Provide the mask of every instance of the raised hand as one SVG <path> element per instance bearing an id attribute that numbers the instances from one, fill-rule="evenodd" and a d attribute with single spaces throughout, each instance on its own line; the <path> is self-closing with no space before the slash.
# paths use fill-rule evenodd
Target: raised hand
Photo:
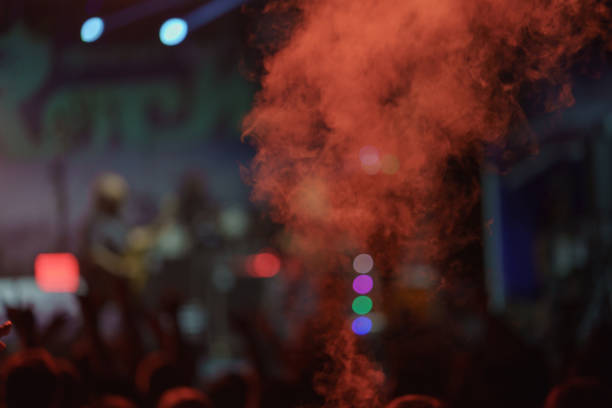
<path id="1" fill-rule="evenodd" d="M 5 305 L 5 308 L 7 316 L 15 325 L 15 329 L 21 343 L 21 346 L 25 348 L 36 347 L 40 345 L 39 334 L 36 327 L 36 322 L 32 306 L 30 305 L 18 306 L 14 307 Z"/>
<path id="2" fill-rule="evenodd" d="M 12 327 L 12 323 L 11 321 L 7 321 L 1 325 L 0 326 L 0 338 L 5 336 L 8 335 Z M 1 341 L 0 342 L 0 351 L 2 351 L 6 349 L 6 344 Z"/>

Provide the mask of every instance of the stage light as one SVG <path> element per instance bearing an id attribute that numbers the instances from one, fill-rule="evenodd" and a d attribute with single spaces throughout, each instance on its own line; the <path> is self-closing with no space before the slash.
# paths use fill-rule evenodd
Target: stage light
<path id="1" fill-rule="evenodd" d="M 353 320 L 352 325 L 352 329 L 355 334 L 360 335 L 364 335 L 370 332 L 372 328 L 372 322 L 369 318 L 364 316 L 360 316 Z"/>
<path id="2" fill-rule="evenodd" d="M 371 277 L 367 275 L 362 275 L 357 277 L 353 281 L 353 288 L 355 292 L 364 295 L 368 293 L 372 290 L 373 286 L 373 281 Z"/>
<path id="3" fill-rule="evenodd" d="M 269 252 L 262 252 L 250 257 L 246 260 L 246 266 L 247 274 L 253 277 L 260 278 L 269 278 L 275 276 L 280 270 L 281 266 L 281 262 L 278 256 Z"/>
<path id="4" fill-rule="evenodd" d="M 353 266 L 354 270 L 358 273 L 363 274 L 370 272 L 374 265 L 373 258 L 368 254 L 359 254 L 354 258 L 353 262 Z"/>
<path id="5" fill-rule="evenodd" d="M 185 38 L 187 34 L 188 30 L 188 26 L 185 20 L 178 18 L 171 18 L 162 24 L 159 34 L 161 42 L 165 45 L 169 46 L 173 46 L 178 44 L 182 42 Z"/>
<path id="6" fill-rule="evenodd" d="M 34 265 L 35 273 L 35 279 L 38 286 L 43 292 L 66 292 L 75 293 L 79 285 L 79 267 L 77 259 L 73 254 L 67 253 L 41 253 L 35 259 Z"/>
<path id="7" fill-rule="evenodd" d="M 83 42 L 90 43 L 95 41 L 100 38 L 103 33 L 104 29 L 104 22 L 101 18 L 97 17 L 91 17 L 83 23 L 80 34 Z"/>
<path id="8" fill-rule="evenodd" d="M 355 313 L 361 315 L 369 313 L 372 310 L 373 304 L 372 300 L 367 296 L 359 296 L 355 298 L 352 304 L 352 308 Z"/>
<path id="9" fill-rule="evenodd" d="M 208 2 L 185 17 L 191 27 L 198 28 L 204 26 L 224 14 L 246 2 L 248 0 L 213 0 Z"/>

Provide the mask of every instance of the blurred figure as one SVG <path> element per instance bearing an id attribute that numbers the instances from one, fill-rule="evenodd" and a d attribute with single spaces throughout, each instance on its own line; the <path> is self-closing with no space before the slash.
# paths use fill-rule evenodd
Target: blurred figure
<path id="1" fill-rule="evenodd" d="M 207 190 L 204 177 L 197 172 L 190 172 L 183 175 L 176 195 L 170 195 L 165 198 L 158 217 L 148 230 L 151 241 L 150 253 L 151 263 L 155 272 L 151 274 L 145 294 L 148 303 L 152 305 L 166 289 L 171 288 L 181 293 L 186 302 L 193 298 L 206 298 L 210 285 L 208 273 L 201 273 L 209 269 L 219 247 L 220 243 L 217 225 L 217 207 Z"/>
<path id="2" fill-rule="evenodd" d="M 0 395 L 2 395 L 2 408 L 45 408 L 58 407 L 59 399 L 60 382 L 56 363 L 52 356 L 46 351 L 41 349 L 31 349 L 20 351 L 9 357 L 2 368 L 0 376 Z"/>
<path id="3" fill-rule="evenodd" d="M 433 397 L 423 395 L 412 394 L 399 397 L 390 402 L 385 408 L 444 408 L 445 406 L 442 402 L 437 399 Z"/>
<path id="4" fill-rule="evenodd" d="M 546 399 L 545 408 L 608 408 L 612 406 L 612 397 L 610 391 L 596 380 L 587 378 L 575 378 L 553 388 Z"/>
<path id="5" fill-rule="evenodd" d="M 127 226 L 122 218 L 121 213 L 128 191 L 127 183 L 121 176 L 111 173 L 100 175 L 94 185 L 92 195 L 92 209 L 86 220 L 83 235 L 81 253 L 82 261 L 84 265 L 83 272 L 84 277 L 87 281 L 90 292 L 93 297 L 102 302 L 112 296 L 112 286 L 109 281 L 113 277 L 119 276 L 122 269 L 122 258 L 125 254 L 128 230 Z"/>
<path id="6" fill-rule="evenodd" d="M 167 391 L 163 394 L 157 406 L 159 408 L 213 408 L 207 396 L 201 392 L 191 387 L 178 387 Z M 221 408 L 230 406 L 218 405 L 214 406 Z"/>
<path id="7" fill-rule="evenodd" d="M 194 172 L 190 172 L 183 175 L 178 192 L 178 217 L 180 222 L 188 228 L 193 236 L 206 244 L 215 233 L 215 228 L 214 224 L 218 210 L 216 205 L 210 196 L 207 190 L 205 180 L 200 174 Z"/>
<path id="8" fill-rule="evenodd" d="M 122 211 L 128 192 L 127 182 L 119 174 L 107 173 L 102 175 L 95 181 L 92 196 L 92 209 L 86 221 L 83 235 L 81 252 L 83 276 L 87 282 L 89 307 L 93 310 L 89 319 L 92 332 L 96 330 L 93 314 L 100 312 L 103 307 L 114 303 L 119 313 L 119 335 L 112 339 L 103 339 L 112 344 L 112 353 L 118 356 L 117 361 L 124 375 L 129 375 L 135 367 L 143 354 L 143 347 L 139 324 L 139 316 L 143 313 L 139 308 L 138 289 L 142 287 L 146 277 L 146 270 L 139 259 L 140 254 L 145 252 L 142 248 L 142 234 L 135 234 L 137 238 L 130 236 L 130 231 L 122 215 Z M 94 334 L 97 350 L 100 354 L 103 344 L 100 334 Z"/>

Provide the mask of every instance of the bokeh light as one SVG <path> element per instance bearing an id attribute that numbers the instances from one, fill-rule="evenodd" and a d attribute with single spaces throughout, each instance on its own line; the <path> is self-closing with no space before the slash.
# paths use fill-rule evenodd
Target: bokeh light
<path id="1" fill-rule="evenodd" d="M 104 31 L 104 22 L 101 18 L 97 17 L 91 17 L 84 22 L 81 28 L 81 40 L 88 43 L 93 42 L 100 38 Z"/>
<path id="2" fill-rule="evenodd" d="M 355 334 L 360 335 L 364 335 L 370 332 L 372 328 L 372 322 L 368 317 L 364 316 L 360 316 L 353 320 L 352 325 L 352 329 Z"/>
<path id="3" fill-rule="evenodd" d="M 246 266 L 247 274 L 253 277 L 260 278 L 269 278 L 277 275 L 281 267 L 281 262 L 278 256 L 269 252 L 262 252 L 248 258 L 247 259 Z"/>
<path id="4" fill-rule="evenodd" d="M 379 172 L 381 165 L 380 157 L 379 152 L 377 148 L 373 146 L 365 146 L 360 149 L 359 155 L 362 167 L 364 171 L 368 174 L 373 175 Z"/>
<path id="5" fill-rule="evenodd" d="M 99 330 L 102 339 L 109 342 L 116 341 L 117 337 L 121 334 L 123 329 L 122 320 L 122 313 L 118 306 L 115 302 L 106 302 L 98 312 L 98 329 L 103 328 L 103 330 Z"/>
<path id="6" fill-rule="evenodd" d="M 352 310 L 357 314 L 361 315 L 369 313 L 372 310 L 373 304 L 372 300 L 367 296 L 360 296 L 355 298 L 352 304 Z"/>
<path id="7" fill-rule="evenodd" d="M 188 30 L 188 26 L 185 20 L 178 18 L 171 18 L 162 24 L 159 34 L 161 42 L 165 45 L 169 46 L 173 46 L 178 44 L 182 42 L 185 38 L 187 34 Z"/>
<path id="8" fill-rule="evenodd" d="M 181 306 L 177 313 L 177 322 L 182 333 L 190 337 L 196 337 L 202 334 L 205 330 L 208 324 L 209 318 L 206 308 L 202 304 L 192 301 Z"/>
<path id="9" fill-rule="evenodd" d="M 247 214 L 241 207 L 231 207 L 223 210 L 220 215 L 220 228 L 222 233 L 229 238 L 238 238 L 244 236 L 249 226 L 249 219 Z"/>
<path id="10" fill-rule="evenodd" d="M 368 316 L 372 322 L 372 326 L 371 331 L 373 333 L 377 333 L 383 331 L 387 325 L 387 319 L 385 315 L 381 313 L 374 312 L 369 314 L 368 315 Z"/>
<path id="11" fill-rule="evenodd" d="M 218 291 L 222 293 L 226 293 L 230 291 L 235 286 L 236 278 L 234 274 L 230 268 L 226 265 L 222 264 L 217 264 L 213 270 L 212 278 L 212 282 L 215 287 Z"/>
<path id="12" fill-rule="evenodd" d="M 368 254 L 359 254 L 354 258 L 353 262 L 353 266 L 354 270 L 358 273 L 364 274 L 370 272 L 374 266 L 374 262 L 372 257 Z"/>
<path id="13" fill-rule="evenodd" d="M 399 169 L 400 166 L 398 158 L 396 156 L 389 154 L 383 156 L 382 161 L 382 172 L 389 175 L 396 174 Z"/>
<path id="14" fill-rule="evenodd" d="M 368 293 L 372 290 L 373 286 L 373 281 L 371 277 L 367 275 L 362 275 L 357 277 L 353 281 L 353 288 L 355 292 L 363 295 Z"/>
<path id="15" fill-rule="evenodd" d="M 70 253 L 41 253 L 35 258 L 34 267 L 36 283 L 41 290 L 47 292 L 62 292 L 73 293 L 77 291 L 79 284 L 79 265 L 75 256 Z"/>

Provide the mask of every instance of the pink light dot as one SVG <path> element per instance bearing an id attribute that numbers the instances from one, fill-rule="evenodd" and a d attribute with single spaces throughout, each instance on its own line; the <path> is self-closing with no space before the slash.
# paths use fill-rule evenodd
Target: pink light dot
<path id="1" fill-rule="evenodd" d="M 374 175 L 378 173 L 382 166 L 379 152 L 377 148 L 373 146 L 365 146 L 360 149 L 359 155 L 361 163 L 362 168 L 364 172 L 370 175 Z"/>
<path id="2" fill-rule="evenodd" d="M 380 160 L 379 153 L 377 148 L 372 146 L 364 146 L 360 151 L 359 155 L 361 162 L 364 166 L 373 166 L 378 164 Z"/>
<path id="3" fill-rule="evenodd" d="M 353 280 L 353 289 L 356 293 L 361 294 L 367 294 L 372 290 L 373 286 L 373 282 L 372 278 L 368 275 L 360 275 Z"/>

